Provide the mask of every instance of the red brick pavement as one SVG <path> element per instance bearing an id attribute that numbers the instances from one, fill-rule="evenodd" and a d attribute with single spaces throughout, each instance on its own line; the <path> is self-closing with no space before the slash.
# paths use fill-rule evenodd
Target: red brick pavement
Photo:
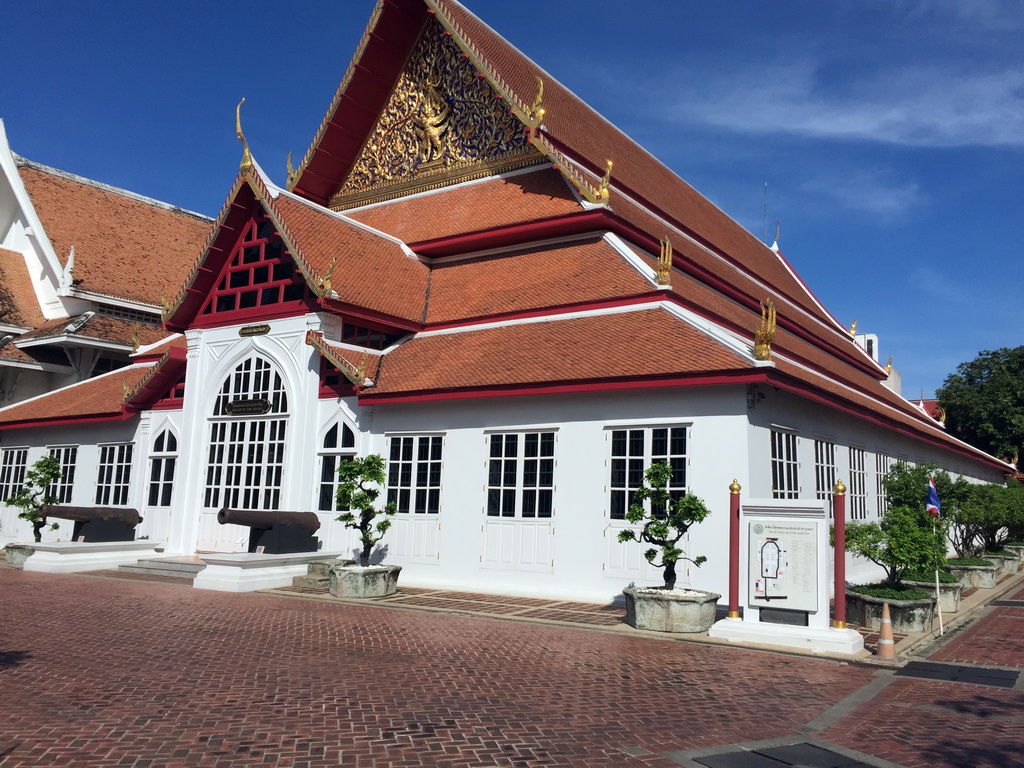
<path id="1" fill-rule="evenodd" d="M 297 768 L 328 766 L 670 766 L 657 755 L 631 759 L 618 750 L 638 746 L 655 753 L 784 736 L 868 682 L 872 671 L 827 661 L 557 627 L 248 594 L 215 593 L 153 583 L 0 570 L 0 766 L 88 766 L 127 768 L 241 767 L 267 765 Z"/>
<path id="2" fill-rule="evenodd" d="M 935 768 L 943 765 L 961 768 L 1006 768 L 1024 765 L 1024 692 L 974 685 L 903 678 L 899 678 L 852 715 L 817 735 L 821 739 L 883 758 L 909 768 Z"/>
<path id="3" fill-rule="evenodd" d="M 1024 667 L 1024 607 L 1002 607 L 993 609 L 990 615 L 969 627 L 958 636 L 929 657 L 933 661 L 968 663 L 1005 667 Z"/>

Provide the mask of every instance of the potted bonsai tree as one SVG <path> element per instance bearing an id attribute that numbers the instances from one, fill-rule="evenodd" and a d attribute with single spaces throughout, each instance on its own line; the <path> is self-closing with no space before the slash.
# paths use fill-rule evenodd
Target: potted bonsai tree
<path id="1" fill-rule="evenodd" d="M 380 455 L 374 454 L 361 458 L 357 457 L 341 462 L 338 471 L 339 480 L 337 498 L 340 508 L 349 510 L 335 518 L 349 528 L 358 532 L 361 545 L 358 563 L 338 565 L 331 568 L 330 593 L 335 596 L 360 598 L 385 596 L 395 593 L 401 565 L 371 565 L 370 559 L 373 546 L 381 540 L 391 525 L 391 518 L 397 511 L 395 504 L 387 504 L 379 509 L 375 506 L 385 480 L 385 461 Z"/>
<path id="2" fill-rule="evenodd" d="M 48 518 L 40 512 L 43 505 L 56 504 L 58 499 L 49 492 L 49 488 L 61 477 L 61 468 L 58 459 L 52 456 L 44 456 L 28 468 L 23 485 L 5 501 L 6 505 L 21 508 L 18 517 L 32 523 L 34 542 L 40 543 L 43 529 L 48 526 L 50 530 L 57 530 L 60 526 L 56 523 L 48 524 Z M 20 565 L 35 551 L 30 545 L 20 544 L 10 544 L 5 548 L 7 560 L 15 565 Z"/>
<path id="3" fill-rule="evenodd" d="M 640 629 L 670 632 L 706 632 L 714 622 L 716 605 L 721 595 L 700 590 L 676 589 L 677 563 L 687 561 L 698 567 L 707 559 L 703 556 L 689 557 L 677 546 L 692 526 L 704 520 L 711 513 L 702 500 L 693 495 L 684 495 L 673 501 L 667 487 L 673 471 L 669 464 L 658 462 L 645 469 L 643 484 L 634 492 L 633 501 L 625 515 L 627 521 L 641 527 L 621 531 L 617 537 L 620 542 L 634 541 L 652 546 L 644 551 L 645 558 L 653 565 L 663 569 L 664 586 L 651 588 L 629 587 L 624 590 L 628 624 Z"/>

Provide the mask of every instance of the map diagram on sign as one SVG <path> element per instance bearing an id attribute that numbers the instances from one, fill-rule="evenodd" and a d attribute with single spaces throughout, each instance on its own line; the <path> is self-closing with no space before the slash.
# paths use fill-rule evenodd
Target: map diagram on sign
<path id="1" fill-rule="evenodd" d="M 815 523 L 762 519 L 751 522 L 749 545 L 750 600 L 754 604 L 796 610 L 815 610 L 817 606 L 817 560 Z"/>

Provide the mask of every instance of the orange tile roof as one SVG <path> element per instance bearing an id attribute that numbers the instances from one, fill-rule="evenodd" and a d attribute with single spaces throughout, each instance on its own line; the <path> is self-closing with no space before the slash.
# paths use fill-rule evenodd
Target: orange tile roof
<path id="1" fill-rule="evenodd" d="M 530 247 L 482 258 L 438 263 L 432 270 L 427 322 L 434 323 L 563 305 L 602 300 L 651 292 L 655 287 L 607 243 L 597 236 L 576 242 Z"/>
<path id="2" fill-rule="evenodd" d="M 39 300 L 33 287 L 24 256 L 17 252 L 0 248 L 0 322 L 23 327 L 34 327 L 44 322 L 44 318 L 39 308 Z"/>
<path id="3" fill-rule="evenodd" d="M 174 296 L 199 254 L 210 229 L 210 221 L 204 217 L 67 174 L 26 162 L 19 167 L 19 172 L 48 237 L 62 263 L 66 264 L 72 245 L 76 251 L 73 276 L 81 290 L 159 306 L 161 293 Z"/>
<path id="4" fill-rule="evenodd" d="M 364 392 L 364 396 L 487 387 L 522 386 L 560 382 L 587 382 L 612 379 L 700 374 L 750 368 L 749 361 L 661 308 L 520 324 L 415 337 L 382 358 L 376 387 Z"/>
<path id="5" fill-rule="evenodd" d="M 606 160 L 613 160 L 611 207 L 618 212 L 629 204 L 614 189 L 627 190 L 680 224 L 701 240 L 712 245 L 749 273 L 758 275 L 778 291 L 799 301 L 813 311 L 814 303 L 803 284 L 791 274 L 782 259 L 663 164 L 548 74 L 455 0 L 435 0 L 441 12 L 457 25 L 491 68 L 505 83 L 519 103 L 530 104 L 536 91 L 537 76 L 544 80 L 545 137 L 566 154 L 599 176 L 604 172 Z M 648 232 L 659 239 L 664 233 L 659 226 Z"/>
<path id="6" fill-rule="evenodd" d="M 125 388 L 133 388 L 149 371 L 150 365 L 139 365 L 122 369 L 78 383 L 0 410 L 0 429 L 37 426 L 47 422 L 70 420 L 102 420 L 119 418 L 124 414 L 123 403 Z"/>
<path id="7" fill-rule="evenodd" d="M 423 316 L 429 268 L 407 253 L 398 242 L 360 227 L 324 208 L 287 194 L 282 194 L 272 201 L 294 242 L 318 277 L 325 277 L 335 261 L 331 279 L 333 288 L 341 301 L 408 320 L 420 322 Z"/>
<path id="8" fill-rule="evenodd" d="M 346 212 L 351 218 L 411 243 L 419 242 L 580 211 L 580 204 L 560 173 L 548 167 L 541 170 L 452 187 L 429 194 L 387 202 L 368 208 Z"/>
<path id="9" fill-rule="evenodd" d="M 134 333 L 138 332 L 141 344 L 152 344 L 166 337 L 166 332 L 161 327 L 96 314 L 76 331 L 66 334 L 65 329 L 79 318 L 64 318 L 46 322 L 35 330 L 19 336 L 17 340 L 21 341 L 67 335 L 72 338 L 87 338 L 130 345 L 134 343 Z"/>

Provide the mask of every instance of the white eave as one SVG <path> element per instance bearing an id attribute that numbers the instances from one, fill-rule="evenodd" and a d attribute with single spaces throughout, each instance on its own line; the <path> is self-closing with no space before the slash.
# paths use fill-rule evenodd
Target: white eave
<path id="1" fill-rule="evenodd" d="M 134 346 L 130 343 L 120 342 L 61 333 L 56 335 L 35 337 L 20 341 L 16 339 L 11 343 L 19 349 L 57 345 L 72 347 L 86 347 L 117 351 L 131 351 Z"/>

